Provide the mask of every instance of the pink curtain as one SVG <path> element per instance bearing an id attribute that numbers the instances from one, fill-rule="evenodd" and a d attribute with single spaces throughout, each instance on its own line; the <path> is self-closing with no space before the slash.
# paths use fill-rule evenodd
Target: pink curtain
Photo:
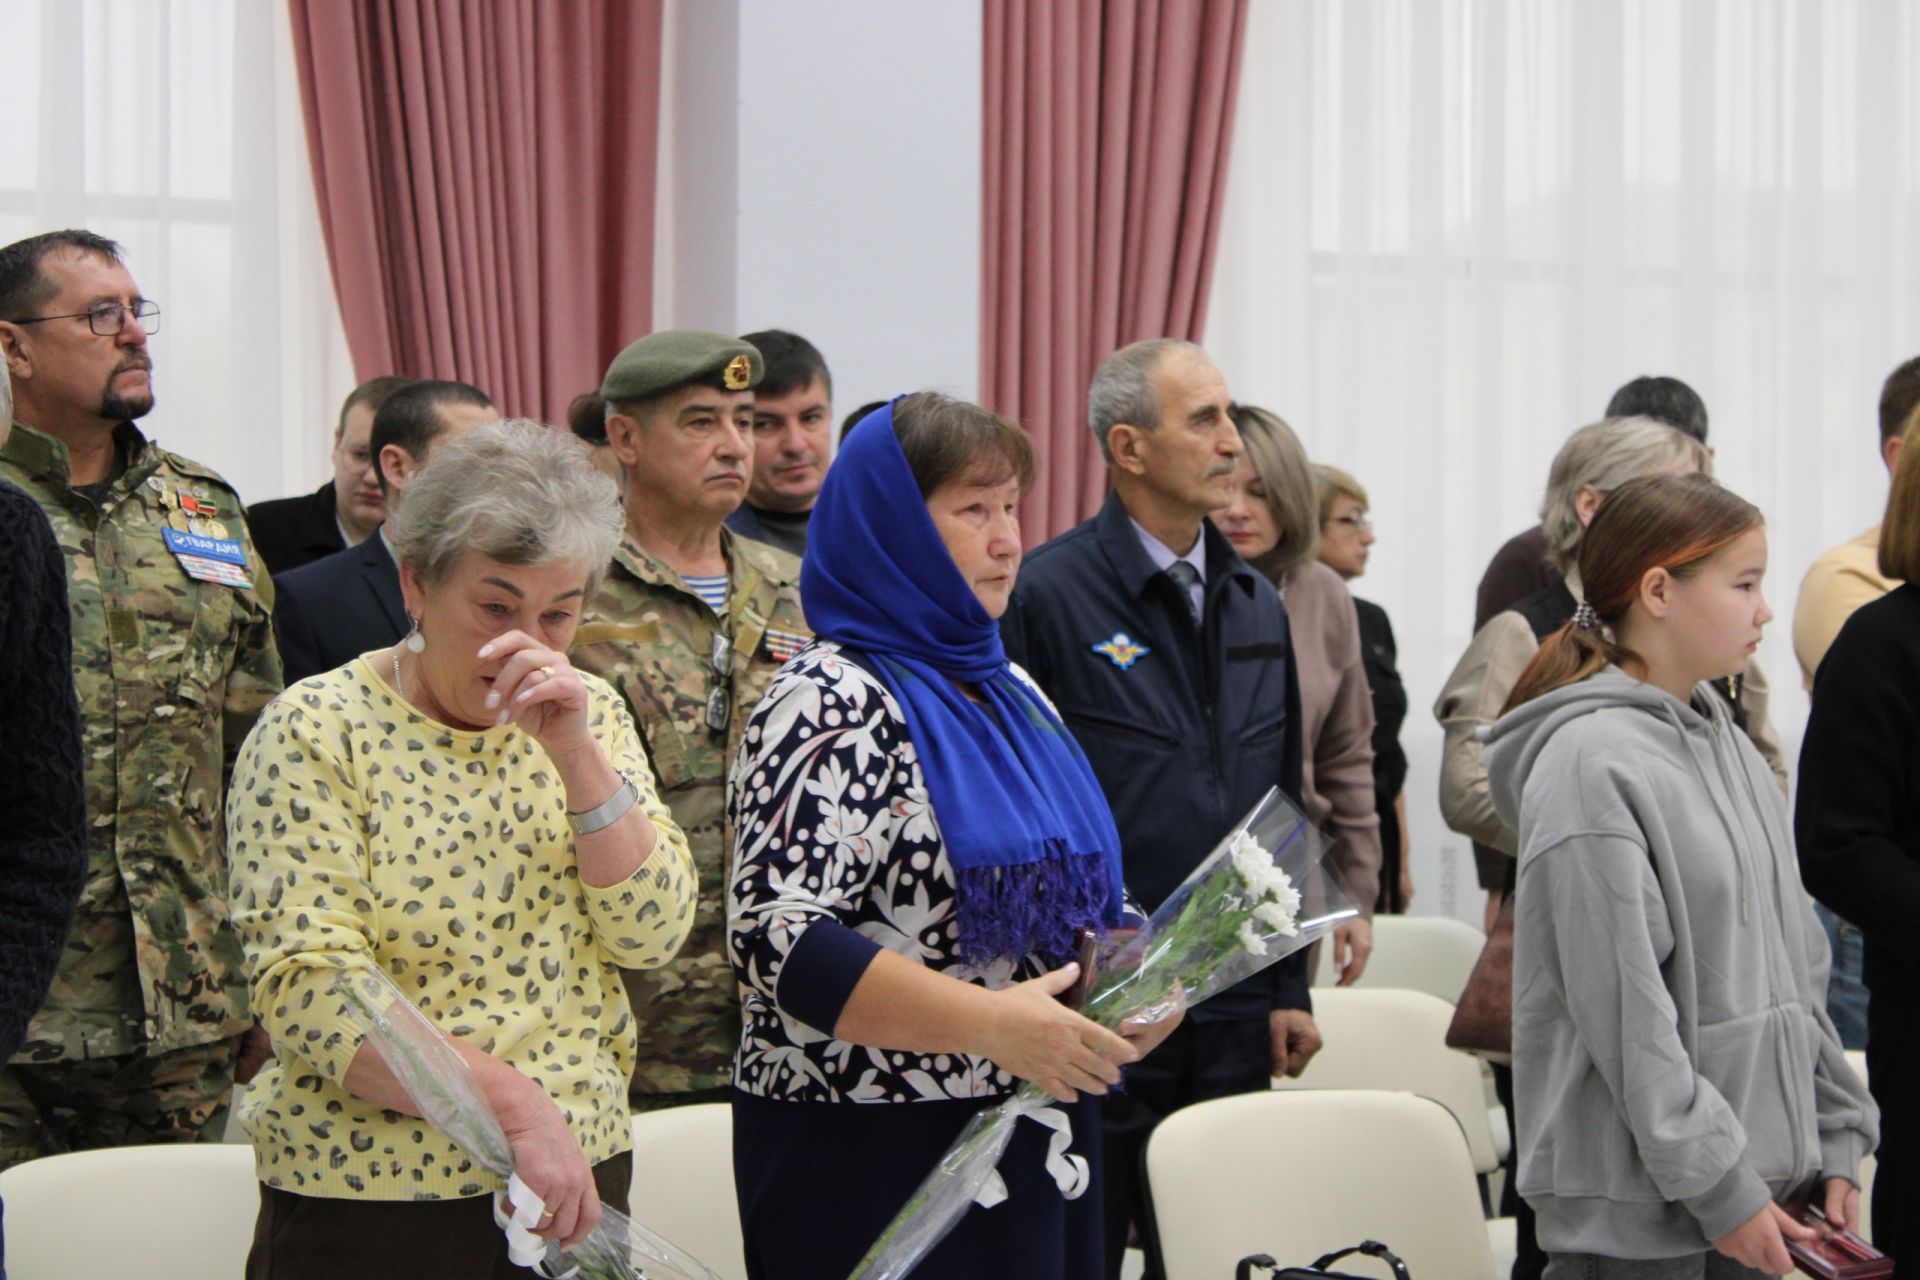
<path id="1" fill-rule="evenodd" d="M 1088 517 L 1105 498 L 1105 468 L 1085 420 L 1085 393 L 1093 370 L 1116 348 L 1149 336 L 1200 340 L 1220 214 L 1248 0 L 984 0 L 985 30 L 982 351 L 982 401 L 1027 427 L 1040 454 L 1040 475 L 1022 510 L 1026 538 L 1034 544 Z"/>
<path id="2" fill-rule="evenodd" d="M 484 388 L 506 412 L 562 423 L 569 398 L 598 385 L 610 356 L 650 328 L 662 0 L 288 0 L 321 221 L 357 374 L 460 378 Z"/>

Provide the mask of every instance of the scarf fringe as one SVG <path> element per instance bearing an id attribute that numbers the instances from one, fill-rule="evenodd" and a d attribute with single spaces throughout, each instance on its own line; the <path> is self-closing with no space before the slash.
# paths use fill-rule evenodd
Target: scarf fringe
<path id="1" fill-rule="evenodd" d="M 1052 853 L 1037 862 L 1022 865 L 981 867 L 957 871 L 959 946 L 962 959 L 979 970 L 1001 957 L 1016 960 L 1037 954 L 1055 965 L 1074 958 L 1076 932 L 1087 927 L 1103 936 L 1114 903 L 1109 902 L 1107 858 L 1101 852 L 1073 855 Z"/>

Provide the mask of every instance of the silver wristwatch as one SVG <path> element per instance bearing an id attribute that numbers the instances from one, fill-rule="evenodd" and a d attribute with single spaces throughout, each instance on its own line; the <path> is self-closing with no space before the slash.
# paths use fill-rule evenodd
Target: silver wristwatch
<path id="1" fill-rule="evenodd" d="M 637 788 L 630 778 L 621 773 L 621 785 L 612 796 L 596 807 L 581 812 L 568 811 L 567 818 L 576 835 L 592 834 L 616 823 L 638 800 Z"/>

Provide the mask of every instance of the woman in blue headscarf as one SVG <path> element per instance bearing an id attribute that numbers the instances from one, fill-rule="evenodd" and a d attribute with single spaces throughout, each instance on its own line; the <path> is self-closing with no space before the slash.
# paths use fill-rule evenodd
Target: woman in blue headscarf
<path id="1" fill-rule="evenodd" d="M 1020 429 L 976 406 L 924 391 L 874 411 L 846 435 L 811 517 L 801 601 L 819 640 L 786 664 L 749 722 L 729 788 L 735 862 L 729 901 L 730 958 L 744 990 L 744 1029 L 734 1075 L 735 1171 L 750 1276 L 843 1280 L 973 1114 L 1032 1079 L 1061 1101 L 1071 1121 L 1071 1153 L 1048 1149 L 1049 1129 L 1023 1122 L 1000 1168 L 1010 1195 L 995 1208 L 975 1208 L 917 1270 L 916 1276 L 1056 1280 L 1103 1276 L 1097 1101 L 1173 1024 L 1112 1034 L 1059 1001 L 1077 977 L 1076 942 L 1121 921 L 1120 841 L 1102 793 L 1079 747 L 1026 674 L 1007 662 L 998 633 L 1021 559 L 1016 503 L 1032 477 L 1032 449 Z"/>

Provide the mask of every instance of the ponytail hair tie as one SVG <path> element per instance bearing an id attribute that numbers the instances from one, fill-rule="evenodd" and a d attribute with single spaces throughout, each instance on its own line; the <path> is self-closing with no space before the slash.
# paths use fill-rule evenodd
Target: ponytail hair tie
<path id="1" fill-rule="evenodd" d="M 1574 613 L 1572 620 L 1576 627 L 1585 631 L 1596 631 L 1600 628 L 1601 622 L 1596 612 L 1589 603 L 1583 600 L 1578 605 Z"/>

